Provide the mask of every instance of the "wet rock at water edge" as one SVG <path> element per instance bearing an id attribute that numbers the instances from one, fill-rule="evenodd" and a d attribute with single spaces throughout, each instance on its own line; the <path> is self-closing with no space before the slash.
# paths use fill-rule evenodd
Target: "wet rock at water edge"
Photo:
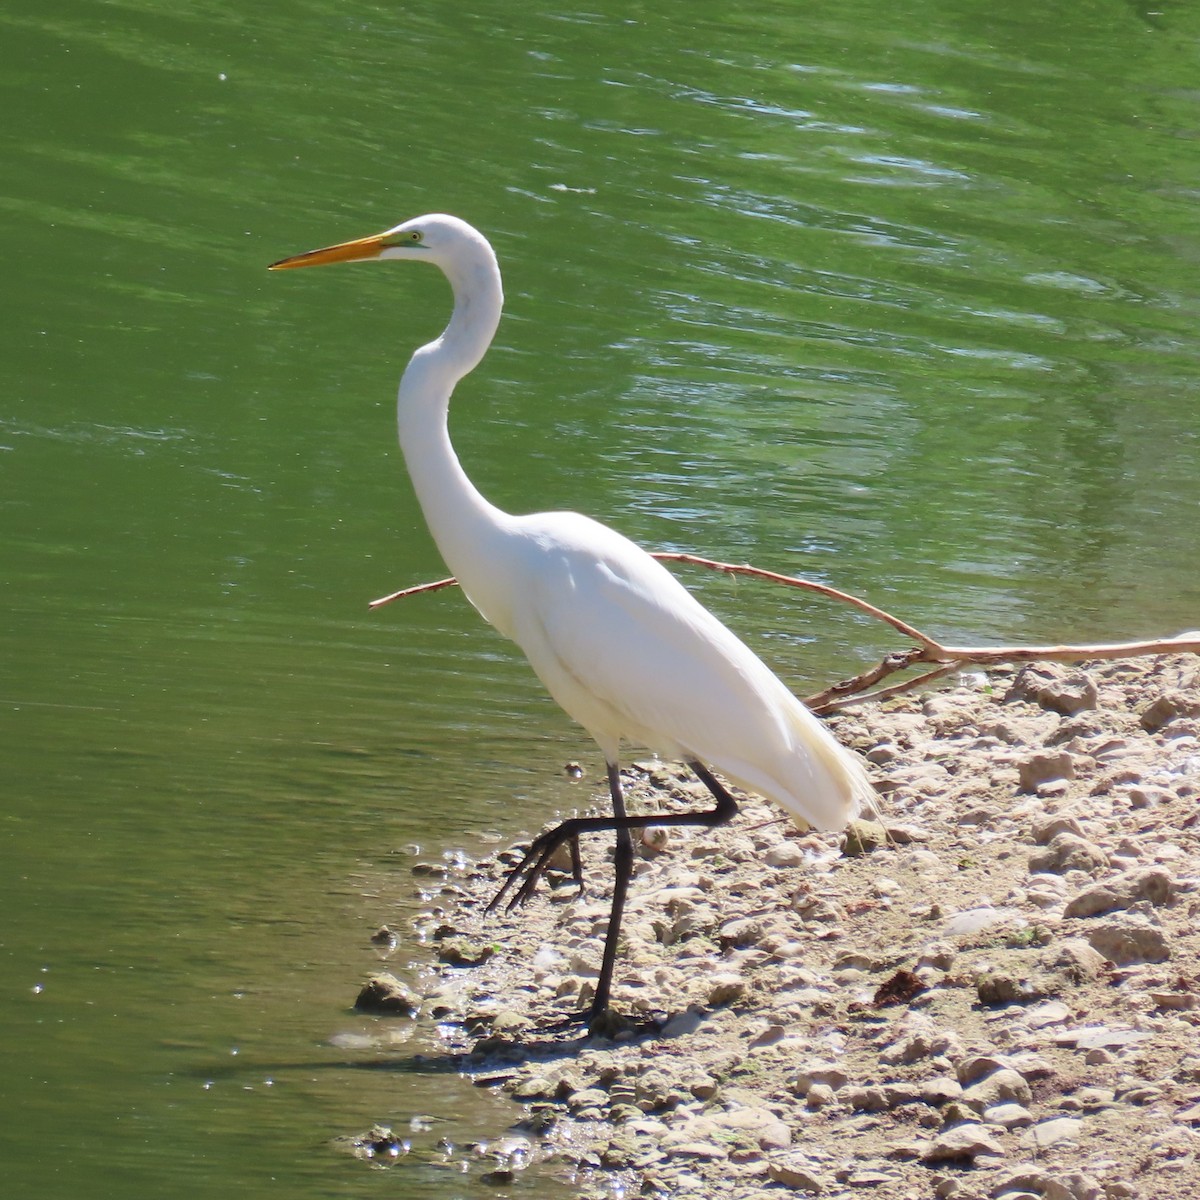
<path id="1" fill-rule="evenodd" d="M 376 1125 L 363 1133 L 335 1138 L 333 1144 L 359 1158 L 384 1161 L 395 1160 L 409 1153 L 412 1147 L 408 1139 L 397 1136 L 389 1126 Z"/>
<path id="2" fill-rule="evenodd" d="M 415 1017 L 420 1009 L 421 998 L 408 986 L 389 973 L 380 973 L 364 983 L 354 1003 L 355 1009 L 361 1012 L 396 1016 Z"/>
<path id="3" fill-rule="evenodd" d="M 488 961 L 497 950 L 494 944 L 470 941 L 464 938 L 452 938 L 441 942 L 438 952 L 439 961 L 453 966 L 470 967 L 478 966 Z"/>

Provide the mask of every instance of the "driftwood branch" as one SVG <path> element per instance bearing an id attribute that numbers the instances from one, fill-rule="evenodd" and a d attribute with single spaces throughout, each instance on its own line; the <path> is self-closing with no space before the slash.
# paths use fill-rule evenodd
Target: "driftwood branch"
<path id="1" fill-rule="evenodd" d="M 823 584 L 746 565 L 730 564 L 690 554 L 661 552 L 652 556 L 662 561 L 693 565 L 734 575 L 744 575 L 811 592 L 852 606 L 889 626 L 918 645 L 887 655 L 880 663 L 805 699 L 805 704 L 815 712 L 827 713 L 870 700 L 882 699 L 926 685 L 943 676 L 970 668 L 1039 661 L 1071 662 L 1092 659 L 1119 659 L 1166 653 L 1200 653 L 1200 630 L 1151 641 L 1081 645 L 956 647 L 945 645 L 899 618 L 858 597 Z M 450 578 L 406 588 L 370 602 L 372 610 L 402 598 L 454 586 L 458 580 Z M 867 691 L 889 676 L 923 665 L 932 668 L 886 687 Z"/>

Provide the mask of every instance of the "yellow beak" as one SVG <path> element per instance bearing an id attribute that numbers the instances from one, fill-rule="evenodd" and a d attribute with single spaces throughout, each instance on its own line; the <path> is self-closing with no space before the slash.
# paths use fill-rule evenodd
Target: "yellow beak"
<path id="1" fill-rule="evenodd" d="M 268 270 L 276 270 L 343 262 L 363 261 L 377 259 L 388 244 L 386 234 L 378 234 L 287 257 L 269 265 Z"/>

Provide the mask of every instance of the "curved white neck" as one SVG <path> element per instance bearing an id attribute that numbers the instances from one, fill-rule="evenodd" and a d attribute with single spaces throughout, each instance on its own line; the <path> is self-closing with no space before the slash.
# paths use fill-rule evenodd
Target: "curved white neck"
<path id="1" fill-rule="evenodd" d="M 415 352 L 400 382 L 398 401 L 398 430 L 401 449 L 428 527 L 446 563 L 478 607 L 488 573 L 488 558 L 495 552 L 496 538 L 487 536 L 505 523 L 506 515 L 480 495 L 463 470 L 451 444 L 447 424 L 448 405 L 454 386 L 482 360 L 499 324 L 503 301 L 500 273 L 490 246 L 482 238 L 467 260 L 443 267 L 454 294 L 454 312 L 442 336 Z"/>

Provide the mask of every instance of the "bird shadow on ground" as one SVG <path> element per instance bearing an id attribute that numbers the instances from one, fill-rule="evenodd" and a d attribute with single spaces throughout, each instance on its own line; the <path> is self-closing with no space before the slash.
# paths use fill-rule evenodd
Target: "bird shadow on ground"
<path id="1" fill-rule="evenodd" d="M 583 1051 L 598 1052 L 620 1049 L 673 1036 L 670 1028 L 689 1021 L 690 1012 L 676 1014 L 660 1014 L 635 1021 L 622 1017 L 615 1018 L 608 1033 L 590 1031 L 585 1017 L 578 1015 L 545 1023 L 533 1029 L 511 1034 L 483 1034 L 470 1050 L 448 1050 L 444 1053 L 420 1053 L 364 1059 L 343 1064 L 347 1068 L 431 1074 L 455 1073 L 471 1079 L 478 1087 L 499 1086 L 521 1068 L 532 1063 L 551 1063 L 577 1058 Z"/>
<path id="2" fill-rule="evenodd" d="M 290 1071 L 376 1071 L 407 1075 L 460 1075 L 482 1088 L 499 1086 L 529 1063 L 550 1063 L 576 1058 L 582 1051 L 603 1052 L 662 1039 L 671 1017 L 667 1014 L 634 1023 L 623 1018 L 616 1038 L 591 1033 L 582 1017 L 567 1018 L 518 1035 L 485 1037 L 471 1049 L 372 1055 L 323 1059 L 300 1059 L 270 1063 L 242 1063 L 203 1068 L 205 1078 L 242 1076 L 249 1069 L 277 1074 Z"/>

